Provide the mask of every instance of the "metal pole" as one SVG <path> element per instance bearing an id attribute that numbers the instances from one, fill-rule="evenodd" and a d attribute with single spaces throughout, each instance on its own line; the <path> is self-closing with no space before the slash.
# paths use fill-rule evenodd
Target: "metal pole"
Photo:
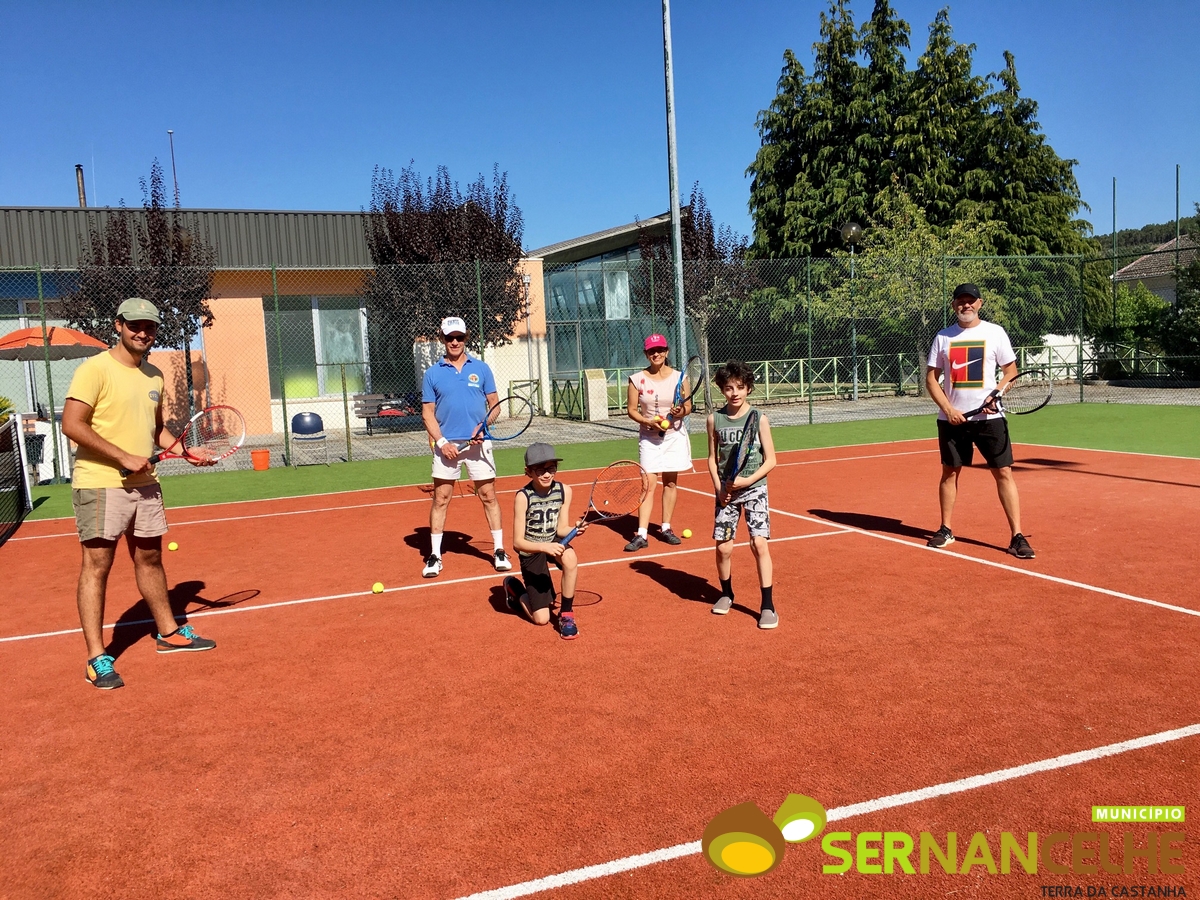
<path id="1" fill-rule="evenodd" d="M 531 312 L 530 295 L 531 275 L 523 274 L 522 279 L 525 291 L 526 315 L 527 362 L 528 378 L 531 382 L 535 381 L 534 377 L 531 330 L 530 325 Z M 540 411 L 541 404 L 540 383 L 538 383 L 536 392 L 537 396 L 536 411 Z"/>
<path id="2" fill-rule="evenodd" d="M 46 318 L 42 276 L 40 264 L 36 267 L 38 298 L 40 312 L 49 407 L 50 433 L 53 449 L 53 460 L 54 474 L 53 483 L 57 484 L 64 480 L 61 465 L 58 433 L 55 409 L 55 402 L 50 359 L 50 342 Z"/>
<path id="3" fill-rule="evenodd" d="M 812 259 L 810 255 L 806 260 L 806 298 L 807 332 L 808 398 L 808 424 L 813 424 L 814 409 L 813 404 L 813 364 L 812 341 L 812 307 L 811 284 L 811 265 Z"/>
<path id="4" fill-rule="evenodd" d="M 1178 270 L 1180 263 L 1179 253 L 1180 233 L 1180 215 L 1179 208 L 1180 186 L 1180 165 L 1176 164 L 1175 194 L 1175 207 L 1176 211 L 1175 222 L 1176 226 L 1175 245 L 1175 266 Z"/>
<path id="5" fill-rule="evenodd" d="M 180 206 L 180 200 L 177 179 L 175 159 L 173 144 L 173 131 L 169 129 L 167 132 L 169 137 L 174 189 L 174 205 L 177 210 Z"/>
<path id="6" fill-rule="evenodd" d="M 649 270 L 650 300 L 651 333 L 657 333 L 657 328 L 655 312 L 655 290 L 653 266 L 653 256 L 648 260 Z"/>
<path id="7" fill-rule="evenodd" d="M 1078 365 L 1079 403 L 1084 403 L 1084 377 L 1082 337 L 1084 325 L 1085 287 L 1085 260 L 1081 257 L 1079 263 L 1079 286 L 1080 290 L 1078 308 L 1078 350 L 1077 359 Z"/>
<path id="8" fill-rule="evenodd" d="M 284 442 L 285 462 L 291 463 L 289 428 L 286 399 L 286 382 L 283 361 L 279 303 L 279 298 L 277 286 L 277 273 L 276 266 L 272 263 L 272 285 L 273 291 L 278 364 L 282 410 Z"/>
<path id="9" fill-rule="evenodd" d="M 682 363 L 688 356 L 684 289 L 676 142 L 675 110 L 669 0 L 663 0 L 662 4 L 668 157 L 672 251 L 675 286 L 676 312 L 678 322 L 679 348 L 676 363 Z"/>
<path id="10" fill-rule="evenodd" d="M 1112 229 L 1112 324 L 1114 332 L 1113 339 L 1115 345 L 1115 331 L 1117 324 L 1117 282 L 1116 277 L 1118 269 L 1117 260 L 1117 215 L 1116 211 L 1117 193 L 1117 178 L 1113 176 L 1113 191 L 1112 208 L 1113 214 Z"/>
<path id="11" fill-rule="evenodd" d="M 857 348 L 856 319 L 856 300 L 854 295 L 855 277 L 855 246 L 851 243 L 851 277 L 850 292 L 852 312 L 852 354 L 853 376 L 853 398 L 856 402 L 859 398 L 859 374 Z"/>
<path id="12" fill-rule="evenodd" d="M 481 280 L 481 270 L 480 261 L 477 257 L 475 260 L 475 269 L 477 293 L 477 305 L 479 332 L 479 356 L 482 361 L 484 358 L 484 344 L 485 340 Z"/>
<path id="13" fill-rule="evenodd" d="M 75 168 L 76 170 L 77 185 L 78 199 L 80 208 L 87 208 L 86 194 L 84 182 L 84 173 L 82 164 L 76 164 Z"/>
<path id="14" fill-rule="evenodd" d="M 346 371 L 345 363 L 340 364 L 342 393 L 343 401 L 347 456 L 347 462 L 353 461 L 352 452 L 350 423 L 349 419 Z"/>

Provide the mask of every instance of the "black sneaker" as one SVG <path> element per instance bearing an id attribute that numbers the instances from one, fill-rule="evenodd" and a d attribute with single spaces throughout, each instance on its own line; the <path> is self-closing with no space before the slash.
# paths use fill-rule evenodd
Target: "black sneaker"
<path id="1" fill-rule="evenodd" d="M 671 530 L 667 529 L 660 532 L 660 539 L 670 545 L 679 545 L 682 543 L 682 539 Z"/>
<path id="2" fill-rule="evenodd" d="M 1017 533 L 1012 539 L 1007 549 L 1008 553 L 1020 559 L 1033 559 L 1036 555 L 1034 551 L 1023 534 Z"/>
<path id="3" fill-rule="evenodd" d="M 124 682 L 114 668 L 114 658 L 105 653 L 92 659 L 88 660 L 85 674 L 89 683 L 102 690 L 109 690 L 124 687 Z"/>
<path id="4" fill-rule="evenodd" d="M 945 548 L 956 541 L 950 529 L 945 526 L 941 526 L 927 542 L 927 547 L 938 549 Z"/>
<path id="5" fill-rule="evenodd" d="M 624 548 L 624 552 L 633 552 L 647 547 L 648 545 L 646 538 L 640 535 L 636 535 Z"/>
<path id="6" fill-rule="evenodd" d="M 505 594 L 506 604 L 510 610 L 523 617 L 526 616 L 524 608 L 519 598 L 526 592 L 524 586 L 520 580 L 512 576 L 508 576 L 503 581 L 503 586 Z"/>
<path id="7" fill-rule="evenodd" d="M 167 635 L 158 634 L 156 640 L 157 653 L 206 651 L 216 648 L 215 641 L 201 637 L 194 631 L 190 625 L 184 625 Z"/>

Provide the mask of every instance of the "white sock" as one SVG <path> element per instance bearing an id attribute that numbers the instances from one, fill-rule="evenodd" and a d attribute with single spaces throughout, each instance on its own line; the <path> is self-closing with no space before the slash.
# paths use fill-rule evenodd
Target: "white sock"
<path id="1" fill-rule="evenodd" d="M 491 535 L 495 551 L 496 550 L 504 550 L 503 529 L 496 530 L 491 531 Z"/>
<path id="2" fill-rule="evenodd" d="M 670 522 L 663 522 L 661 526 L 661 532 L 667 532 L 671 530 Z"/>
<path id="3" fill-rule="evenodd" d="M 439 532 L 435 534 L 431 533 L 431 554 L 440 557 L 443 534 Z"/>
<path id="4" fill-rule="evenodd" d="M 638 536 L 644 538 L 648 536 L 648 528 L 639 528 L 637 532 Z"/>

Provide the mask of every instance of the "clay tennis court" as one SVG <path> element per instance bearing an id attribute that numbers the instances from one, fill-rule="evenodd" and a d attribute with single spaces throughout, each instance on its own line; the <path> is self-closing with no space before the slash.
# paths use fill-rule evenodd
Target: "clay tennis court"
<path id="1" fill-rule="evenodd" d="M 420 579 L 430 500 L 416 487 L 173 509 L 167 570 L 176 607 L 219 648 L 211 653 L 158 656 L 127 557 L 117 556 L 105 620 L 125 689 L 100 693 L 83 682 L 84 650 L 73 600 L 79 553 L 72 520 L 29 521 L 0 552 L 6 600 L 0 607 L 0 657 L 5 675 L 0 806 L 6 824 L 0 898 L 51 897 L 518 897 L 1040 897 L 1043 884 L 1194 885 L 1200 862 L 1195 840 L 1182 842 L 1185 875 L 1150 874 L 1038 875 L 823 875 L 820 842 L 792 846 L 778 867 L 760 878 L 738 879 L 710 867 L 698 850 L 706 823 L 725 808 L 753 800 L 770 816 L 790 791 L 816 797 L 831 814 L 828 830 L 980 833 L 1090 831 L 1093 804 L 1187 804 L 1200 782 L 1200 598 L 1196 585 L 1200 460 L 1037 446 L 1016 448 L 1024 527 L 1039 557 L 1026 563 L 1003 553 L 1009 537 L 989 473 L 964 470 L 950 550 L 923 547 L 937 523 L 935 441 L 916 441 L 784 453 L 770 480 L 778 630 L 757 630 L 758 588 L 744 532 L 734 558 L 735 609 L 717 618 L 708 474 L 684 475 L 674 525 L 697 533 L 689 542 L 623 554 L 633 520 L 595 526 L 575 543 L 583 564 L 575 608 L 582 639 L 567 643 L 507 611 L 478 501 L 456 498 L 450 511 L 442 577 Z M 511 535 L 511 495 L 524 479 L 502 479 L 506 535 Z M 562 473 L 585 496 L 593 471 Z"/>

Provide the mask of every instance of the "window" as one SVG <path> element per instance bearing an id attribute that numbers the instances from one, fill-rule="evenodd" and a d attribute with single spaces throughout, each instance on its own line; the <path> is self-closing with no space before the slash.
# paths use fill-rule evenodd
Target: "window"
<path id="1" fill-rule="evenodd" d="M 280 377 L 281 373 L 288 398 L 311 398 L 340 395 L 342 391 L 341 366 L 345 365 L 347 393 L 358 393 L 366 389 L 366 316 L 356 297 L 280 296 L 277 319 L 275 297 L 263 297 L 271 397 L 276 400 L 282 396 Z"/>

